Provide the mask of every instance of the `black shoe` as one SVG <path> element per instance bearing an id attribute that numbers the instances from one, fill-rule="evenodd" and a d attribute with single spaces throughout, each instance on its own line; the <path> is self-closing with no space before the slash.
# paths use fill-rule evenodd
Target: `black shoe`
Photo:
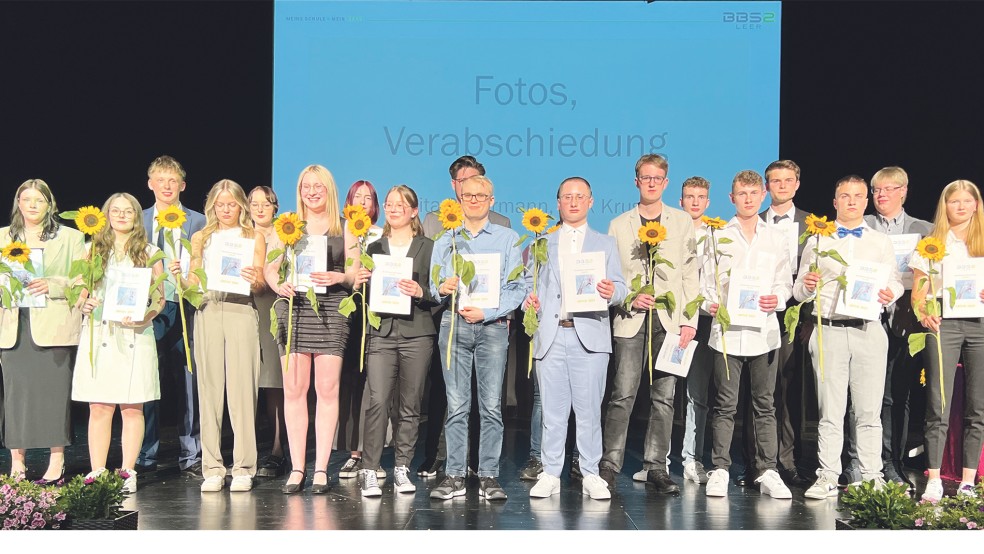
<path id="1" fill-rule="evenodd" d="M 443 471 L 445 462 L 444 460 L 426 460 L 418 469 L 417 474 L 421 477 L 435 477 L 439 472 Z"/>
<path id="2" fill-rule="evenodd" d="M 198 476 L 202 475 L 202 461 L 196 461 L 195 463 L 181 470 L 182 473 L 186 473 Z M 140 471 L 138 468 L 138 474 Z"/>
<path id="3" fill-rule="evenodd" d="M 60 475 L 53 479 L 48 479 L 42 478 L 34 482 L 42 486 L 46 486 L 56 484 L 64 478 L 66 471 L 66 467 L 63 463 L 61 470 Z"/>
<path id="4" fill-rule="evenodd" d="M 259 465 L 257 472 L 257 477 L 278 477 L 284 474 L 286 465 L 286 461 L 284 457 L 270 454 Z"/>
<path id="5" fill-rule="evenodd" d="M 572 457 L 571 464 L 569 472 L 569 478 L 573 481 L 580 481 L 583 479 L 583 475 L 580 469 L 579 462 L 579 457 Z M 610 484 L 610 490 L 613 486 L 614 478 Z"/>
<path id="6" fill-rule="evenodd" d="M 300 470 L 292 469 L 290 474 L 296 473 L 300 473 L 302 476 L 300 482 L 295 484 L 285 483 L 281 488 L 282 493 L 287 495 L 299 493 L 303 488 L 305 483 L 306 475 L 306 471 Z"/>
<path id="7" fill-rule="evenodd" d="M 752 479 L 748 477 L 746 473 L 743 473 L 736 476 L 735 480 L 735 484 L 740 487 L 748 487 L 752 483 Z"/>
<path id="8" fill-rule="evenodd" d="M 480 489 L 479 494 L 480 498 L 484 498 L 489 501 L 506 500 L 507 496 L 495 477 L 480 477 Z"/>
<path id="9" fill-rule="evenodd" d="M 838 486 L 842 488 L 847 488 L 849 485 L 862 482 L 863 478 L 861 471 L 860 464 L 857 460 L 852 460 L 844 469 L 838 480 Z"/>
<path id="10" fill-rule="evenodd" d="M 784 469 L 780 469 L 779 472 L 781 478 L 785 483 L 789 487 L 806 488 L 812 485 L 811 481 L 800 475 L 796 468 L 790 470 Z"/>
<path id="11" fill-rule="evenodd" d="M 648 471 L 647 478 L 647 482 L 654 485 L 657 491 L 661 494 L 672 495 L 676 495 L 680 493 L 680 486 L 673 482 L 666 471 L 661 469 L 652 469 Z"/>
<path id="12" fill-rule="evenodd" d="M 312 483 L 311 488 L 311 494 L 324 494 L 329 492 L 331 485 L 330 478 L 325 470 L 317 470 L 313 472 L 315 476 L 320 473 L 325 475 L 327 481 L 323 484 L 316 484 Z"/>
<path id="13" fill-rule="evenodd" d="M 539 474 L 543 472 L 543 467 L 541 461 L 535 458 L 531 458 L 528 462 L 525 468 L 522 469 L 520 473 L 520 479 L 523 480 L 536 481 Z"/>
<path id="14" fill-rule="evenodd" d="M 599 475 L 607 484 L 610 491 L 615 491 L 616 472 L 612 469 L 607 467 L 601 467 L 599 471 Z"/>

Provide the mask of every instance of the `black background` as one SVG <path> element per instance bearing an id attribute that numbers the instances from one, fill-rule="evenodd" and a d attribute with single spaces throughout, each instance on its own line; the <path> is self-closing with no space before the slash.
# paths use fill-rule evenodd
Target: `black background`
<path id="1" fill-rule="evenodd" d="M 72 209 L 118 190 L 137 191 L 141 202 L 151 202 L 145 176 L 148 163 L 163 152 L 174 156 L 187 168 L 189 190 L 181 200 L 198 210 L 210 185 L 223 177 L 234 179 L 246 188 L 270 182 L 272 170 L 273 1 L 104 2 L 84 1 L 0 2 L 0 127 L 4 141 L 0 160 L 0 185 L 7 199 L 24 179 L 42 177 L 53 187 L 60 209 Z M 829 213 L 834 181 L 854 172 L 868 179 L 880 166 L 901 165 L 910 173 L 908 212 L 930 219 L 941 188 L 958 177 L 980 182 L 984 168 L 981 145 L 984 32 L 984 2 L 805 2 L 783 4 L 780 133 L 780 158 L 796 160 L 804 170 L 796 205 L 818 213 Z M 8 221 L 7 200 L 1 200 L 0 221 Z"/>

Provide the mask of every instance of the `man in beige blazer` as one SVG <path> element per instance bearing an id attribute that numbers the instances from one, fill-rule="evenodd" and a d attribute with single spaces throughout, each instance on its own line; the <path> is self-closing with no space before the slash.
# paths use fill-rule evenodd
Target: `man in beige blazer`
<path id="1" fill-rule="evenodd" d="M 648 367 L 646 341 L 648 329 L 645 318 L 656 297 L 672 291 L 675 302 L 674 310 L 654 309 L 652 349 L 655 357 L 667 333 L 680 334 L 680 347 L 686 347 L 696 334 L 697 313 L 688 318 L 683 315 L 683 306 L 699 295 L 699 278 L 695 234 L 690 216 L 681 210 L 669 207 L 662 202 L 662 195 L 668 184 L 668 162 L 658 154 L 646 154 L 638 160 L 635 167 L 635 184 L 641 194 L 637 206 L 613 219 L 609 227 L 609 234 L 615 238 L 625 280 L 630 281 L 640 274 L 646 283 L 648 251 L 638 238 L 639 227 L 650 221 L 657 221 L 667 229 L 667 236 L 660 244 L 659 253 L 673 265 L 660 264 L 656 267 L 654 283 L 655 295 L 638 294 L 628 309 L 614 307 L 614 355 L 616 368 L 611 388 L 611 396 L 604 422 L 604 452 L 600 465 L 600 475 L 614 491 L 616 476 L 621 469 L 624 458 L 627 429 L 642 372 Z M 636 479 L 652 483 L 658 492 L 665 494 L 679 494 L 679 486 L 670 479 L 667 470 L 667 456 L 670 448 L 676 376 L 654 371 L 653 381 L 650 387 L 651 411 L 644 447 L 644 479 L 641 471 Z"/>

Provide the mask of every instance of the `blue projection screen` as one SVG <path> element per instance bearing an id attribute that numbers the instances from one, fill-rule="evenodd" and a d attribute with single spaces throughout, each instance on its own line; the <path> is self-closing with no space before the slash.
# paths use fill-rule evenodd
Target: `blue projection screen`
<path id="1" fill-rule="evenodd" d="M 727 196 L 734 173 L 747 168 L 761 172 L 778 155 L 780 44 L 780 2 L 509 2 L 277 1 L 275 5 L 274 134 L 274 182 L 283 210 L 294 210 L 296 181 L 303 166 L 319 162 L 333 172 L 342 197 L 355 180 L 369 179 L 382 196 L 393 184 L 406 184 L 418 191 L 422 215 L 453 194 L 447 168 L 456 157 L 470 153 L 482 162 L 495 186 L 495 210 L 509 216 L 518 228 L 520 207 L 537 206 L 556 216 L 556 188 L 566 176 L 583 176 L 592 183 L 595 201 L 588 223 L 604 233 L 611 219 L 632 206 L 639 198 L 633 182 L 635 161 L 644 153 L 660 153 L 670 160 L 669 185 L 663 200 L 677 207 L 683 179 L 700 174 L 712 182 L 710 215 L 730 216 L 734 213 Z"/>

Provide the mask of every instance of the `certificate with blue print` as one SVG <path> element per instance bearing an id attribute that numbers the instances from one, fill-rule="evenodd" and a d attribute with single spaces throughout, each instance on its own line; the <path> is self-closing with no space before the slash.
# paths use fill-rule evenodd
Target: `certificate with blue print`
<path id="1" fill-rule="evenodd" d="M 954 258 L 944 260 L 942 266 L 943 287 L 942 294 L 942 318 L 979 318 L 984 317 L 984 304 L 979 297 L 980 292 L 984 287 L 984 258 Z"/>
<path id="2" fill-rule="evenodd" d="M 210 243 L 204 263 L 204 268 L 208 279 L 207 286 L 208 290 L 249 296 L 251 284 L 241 276 L 241 270 L 245 267 L 252 266 L 254 257 L 255 239 L 249 238 L 225 236 L 219 236 L 214 233 L 210 239 Z"/>
<path id="3" fill-rule="evenodd" d="M 142 321 L 147 312 L 150 286 L 152 281 L 152 268 L 111 268 L 106 271 L 101 318 L 104 321 L 114 321 L 119 322 L 128 317 L 135 321 Z"/>
<path id="4" fill-rule="evenodd" d="M 698 343 L 696 340 L 691 340 L 685 349 L 679 346 L 680 338 L 680 334 L 667 333 L 655 361 L 654 369 L 681 377 L 686 377 L 689 371 L 693 356 Z"/>
<path id="5" fill-rule="evenodd" d="M 462 254 L 463 258 L 475 264 L 475 274 L 469 285 L 459 282 L 459 304 L 460 308 L 469 307 L 474 307 L 482 309 L 498 309 L 501 283 L 501 254 L 496 253 L 488 254 Z"/>
<path id="6" fill-rule="evenodd" d="M 600 251 L 575 254 L 560 254 L 567 257 L 564 260 L 564 271 L 561 277 L 564 310 L 569 313 L 608 311 L 608 301 L 601 297 L 597 289 L 598 282 L 606 278 L 605 253 Z"/>
<path id="7" fill-rule="evenodd" d="M 847 317 L 863 319 L 869 321 L 879 320 L 883 307 L 879 299 L 879 291 L 887 287 L 893 268 L 885 263 L 854 259 L 845 271 L 845 275 L 847 286 L 837 294 L 834 313 Z M 835 282 L 826 286 L 838 286 Z"/>
<path id="8" fill-rule="evenodd" d="M 369 310 L 376 313 L 385 313 L 401 315 L 407 315 L 411 313 L 411 297 L 402 293 L 397 283 L 402 279 L 412 279 L 413 269 L 413 258 L 405 256 L 397 256 L 374 254 L 372 257 L 374 264 L 369 284 Z"/>

